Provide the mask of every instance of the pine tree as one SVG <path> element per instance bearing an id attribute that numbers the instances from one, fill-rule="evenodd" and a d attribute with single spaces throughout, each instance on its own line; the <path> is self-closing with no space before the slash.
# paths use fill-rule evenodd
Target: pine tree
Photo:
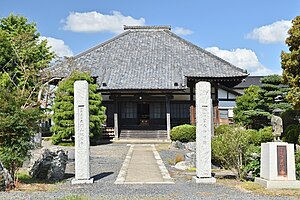
<path id="1" fill-rule="evenodd" d="M 55 125 L 51 127 L 51 131 L 54 133 L 52 137 L 52 143 L 57 144 L 64 139 L 68 139 L 75 134 L 74 123 L 74 82 L 78 80 L 86 80 L 89 84 L 89 103 L 90 125 L 90 138 L 96 137 L 101 135 L 101 126 L 106 119 L 105 112 L 105 107 L 101 105 L 102 99 L 101 95 L 97 91 L 97 86 L 95 83 L 93 78 L 87 73 L 82 73 L 75 71 L 67 78 L 59 83 L 57 90 L 55 91 L 55 95 L 54 104 L 52 108 L 54 113 L 52 117 L 54 124 Z"/>
<path id="2" fill-rule="evenodd" d="M 262 96 L 261 102 L 262 100 L 261 104 L 265 105 L 265 111 L 269 112 L 270 114 L 277 108 L 282 109 L 280 110 L 284 111 L 292 109 L 292 105 L 286 101 L 286 96 L 290 89 L 288 86 L 282 84 L 283 80 L 281 76 L 274 74 L 276 75 L 270 75 L 265 77 L 261 79 L 262 84 L 260 92 L 261 98 Z"/>
<path id="3" fill-rule="evenodd" d="M 261 79 L 262 85 L 261 87 L 257 86 L 251 86 L 245 90 L 244 94 L 236 99 L 236 107 L 234 110 L 234 121 L 239 124 L 246 127 L 255 129 L 259 129 L 270 125 L 270 120 L 272 113 L 274 109 L 278 108 L 284 111 L 292 109 L 292 105 L 286 101 L 286 94 L 290 89 L 282 84 L 282 78 L 278 75 L 270 75 Z"/>

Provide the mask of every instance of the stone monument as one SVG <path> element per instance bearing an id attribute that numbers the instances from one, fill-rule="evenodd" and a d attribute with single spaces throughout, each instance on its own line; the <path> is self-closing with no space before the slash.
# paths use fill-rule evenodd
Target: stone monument
<path id="1" fill-rule="evenodd" d="M 200 82 L 196 84 L 196 177 L 193 177 L 193 180 L 197 183 L 201 183 L 212 184 L 216 182 L 215 178 L 211 176 L 211 148 L 212 126 L 212 111 L 211 88 L 211 84 L 208 82 Z"/>
<path id="2" fill-rule="evenodd" d="M 300 181 L 296 181 L 295 166 L 294 148 L 294 144 L 289 144 L 285 142 L 281 142 L 280 137 L 283 131 L 283 127 L 282 120 L 279 116 L 273 115 L 271 119 L 272 126 L 274 138 L 274 142 L 261 143 L 261 161 L 260 178 L 255 178 L 255 182 L 260 184 L 267 188 L 300 188 Z"/>
<path id="3" fill-rule="evenodd" d="M 89 89 L 87 81 L 76 81 L 74 84 L 74 108 L 75 140 L 75 179 L 72 180 L 72 184 L 93 183 L 93 178 L 90 178 L 90 153 L 89 130 Z"/>

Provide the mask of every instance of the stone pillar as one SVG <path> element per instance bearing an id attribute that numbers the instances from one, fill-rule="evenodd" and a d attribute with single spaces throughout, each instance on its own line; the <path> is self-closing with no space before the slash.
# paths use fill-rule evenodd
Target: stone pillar
<path id="1" fill-rule="evenodd" d="M 211 86 L 209 82 L 200 82 L 196 84 L 196 177 L 193 177 L 193 180 L 197 183 L 202 183 L 211 184 L 216 182 L 216 179 L 211 176 L 211 148 L 212 126 L 212 109 L 211 90 Z"/>
<path id="2" fill-rule="evenodd" d="M 254 181 L 260 184 L 267 188 L 300 188 L 300 181 L 296 181 L 295 167 L 294 144 L 289 144 L 285 142 L 270 142 L 266 143 L 261 143 L 261 161 L 260 178 L 256 177 Z"/>
<path id="3" fill-rule="evenodd" d="M 167 133 L 167 139 L 170 140 L 171 123 L 170 112 L 170 101 L 167 95 L 166 100 L 166 117 Z"/>
<path id="4" fill-rule="evenodd" d="M 118 123 L 118 113 L 114 113 L 114 136 L 115 134 L 114 139 L 118 140 L 119 138 Z"/>
<path id="5" fill-rule="evenodd" d="M 90 163 L 89 165 L 90 157 L 90 153 L 89 130 L 89 89 L 87 81 L 76 81 L 74 84 L 74 108 L 75 140 L 75 179 L 72 180 L 72 184 L 93 183 L 93 178 L 90 178 Z"/>

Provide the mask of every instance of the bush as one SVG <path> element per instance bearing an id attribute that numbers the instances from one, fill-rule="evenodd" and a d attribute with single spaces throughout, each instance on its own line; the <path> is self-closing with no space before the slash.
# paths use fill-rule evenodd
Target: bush
<path id="1" fill-rule="evenodd" d="M 266 127 L 265 127 L 259 130 L 258 133 L 260 136 L 260 141 L 259 146 L 260 144 L 261 143 L 268 142 L 272 141 L 274 137 L 272 133 L 272 127 L 270 126 Z"/>
<path id="2" fill-rule="evenodd" d="M 97 86 L 94 82 L 94 79 L 87 73 L 82 73 L 77 71 L 73 71 L 71 75 L 59 83 L 58 87 L 55 93 L 54 105 L 51 107 L 54 113 L 52 117 L 54 124 L 51 128 L 51 131 L 55 134 L 53 134 L 51 139 L 53 144 L 57 144 L 61 142 L 66 139 L 70 139 L 75 134 L 74 121 L 74 82 L 78 80 L 86 80 L 89 84 L 89 118 L 90 138 L 94 139 L 101 136 L 101 125 L 105 122 L 106 118 L 105 113 L 105 107 L 101 106 L 102 99 L 101 95 L 97 91 Z"/>
<path id="3" fill-rule="evenodd" d="M 290 143 L 298 144 L 298 140 L 300 132 L 300 125 L 289 125 L 286 130 L 286 132 L 283 137 L 283 141 Z"/>
<path id="4" fill-rule="evenodd" d="M 226 133 L 231 131 L 232 129 L 232 125 L 224 124 L 222 125 L 216 126 L 214 129 L 214 135 L 218 135 Z"/>
<path id="5" fill-rule="evenodd" d="M 286 129 L 291 125 L 297 125 L 299 124 L 300 114 L 300 110 L 288 110 L 286 111 L 281 114 L 281 119 L 282 117 L 283 123 L 284 133 L 286 133 Z"/>
<path id="6" fill-rule="evenodd" d="M 196 127 L 192 125 L 186 124 L 178 126 L 172 128 L 171 131 L 170 136 L 172 141 L 180 140 L 178 141 L 182 142 L 188 142 L 195 141 L 196 139 Z"/>
<path id="7" fill-rule="evenodd" d="M 234 169 L 238 176 L 241 177 L 242 175 L 241 170 L 246 159 L 245 158 L 249 145 L 248 135 L 246 131 L 246 130 L 241 127 L 235 126 L 230 126 L 230 128 L 225 132 L 221 134 L 215 136 L 212 140 L 212 157 L 214 161 L 222 167 L 226 169 Z"/>
<path id="8" fill-rule="evenodd" d="M 272 132 L 272 127 L 267 127 L 263 128 L 258 131 L 253 129 L 249 129 L 247 130 L 243 128 L 238 126 L 228 125 L 221 125 L 215 128 L 215 135 L 212 140 L 212 157 L 214 162 L 220 166 L 226 169 L 233 169 L 237 173 L 240 178 L 242 178 L 250 173 L 254 176 L 259 176 L 260 168 L 260 143 L 265 142 L 272 141 L 273 137 Z"/>
<path id="9" fill-rule="evenodd" d="M 245 162 L 242 168 L 242 176 L 245 177 L 249 178 L 258 177 L 260 176 L 260 165 L 261 151 L 261 147 L 259 146 L 255 146 L 254 144 L 250 144 L 252 145 L 249 145 L 248 149 L 245 154 Z M 250 173 L 252 177 L 249 177 Z"/>
<path id="10" fill-rule="evenodd" d="M 273 140 L 272 129 L 272 127 L 270 126 L 257 130 L 259 131 L 252 129 L 245 130 L 248 135 L 248 137 L 249 143 L 260 147 L 261 143 L 269 142 Z"/>

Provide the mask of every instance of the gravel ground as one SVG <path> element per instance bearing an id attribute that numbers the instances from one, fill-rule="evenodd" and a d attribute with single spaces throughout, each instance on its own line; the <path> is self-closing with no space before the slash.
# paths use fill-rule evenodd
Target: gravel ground
<path id="1" fill-rule="evenodd" d="M 209 185 L 202 185 L 193 183 L 189 180 L 193 174 L 185 174 L 174 169 L 171 165 L 177 154 L 182 154 L 184 151 L 175 149 L 165 150 L 158 150 L 165 164 L 171 175 L 175 180 L 175 184 L 169 185 L 162 185 L 158 184 L 152 185 L 115 185 L 114 182 L 116 179 L 120 170 L 129 148 L 126 144 L 105 144 L 91 147 L 91 175 L 94 177 L 95 183 L 87 185 L 71 185 L 71 180 L 74 175 L 74 160 L 71 159 L 75 148 L 69 147 L 63 147 L 68 150 L 71 158 L 67 166 L 66 173 L 66 179 L 64 182 L 55 184 L 55 189 L 48 192 L 18 192 L 14 191 L 10 192 L 0 192 L 0 199 L 11 199 L 15 200 L 20 199 L 24 199 L 28 200 L 35 199 L 59 199 L 67 196 L 78 195 L 86 197 L 89 199 L 171 199 L 253 199 L 294 199 L 288 197 L 268 196 L 264 196 L 231 188 L 229 188 L 219 184 Z"/>

